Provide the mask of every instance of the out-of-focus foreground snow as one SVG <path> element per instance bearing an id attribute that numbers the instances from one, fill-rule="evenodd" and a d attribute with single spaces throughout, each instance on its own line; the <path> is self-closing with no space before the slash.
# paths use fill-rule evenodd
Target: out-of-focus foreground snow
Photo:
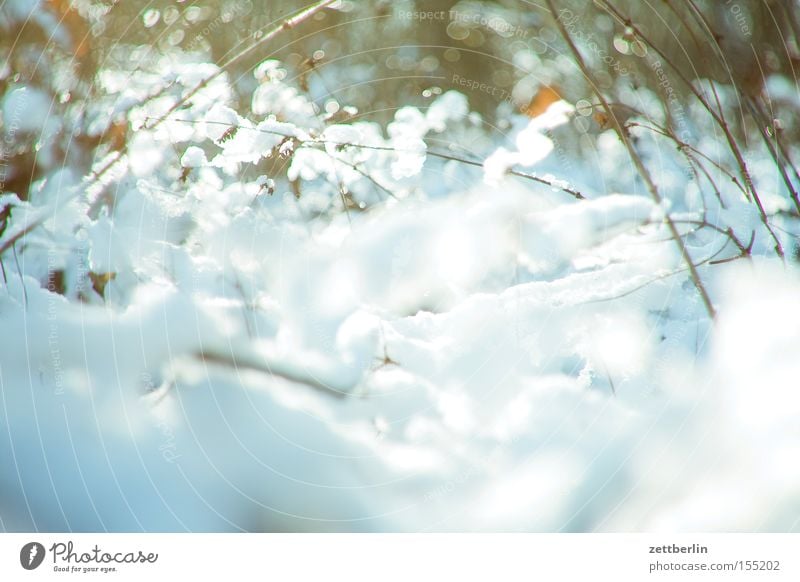
<path id="1" fill-rule="evenodd" d="M 680 265 L 658 228 L 647 226 L 654 208 L 642 198 L 611 197 L 551 211 L 532 209 L 530 198 L 480 189 L 461 198 L 358 219 L 336 243 L 311 242 L 289 254 L 262 252 L 263 269 L 274 270 L 274 317 L 252 315 L 230 289 L 186 291 L 166 282 L 139 287 L 125 310 L 69 303 L 29 278 L 11 279 L 1 300 L 2 412 L 0 511 L 5 529 L 141 530 L 631 530 L 796 530 L 800 498 L 800 404 L 796 384 L 800 373 L 800 283 L 797 274 L 763 261 L 717 269 L 712 279 L 720 320 L 711 327 L 691 287 L 677 284 L 678 274 L 642 285 Z M 515 284 L 515 255 L 547 266 L 548 277 Z M 197 261 L 184 265 L 186 277 L 206 277 L 210 268 Z M 198 355 L 202 353 L 244 362 L 238 369 Z M 277 373 L 311 381 L 315 387 L 269 375 L 271 365 Z M 142 398 L 142 384 L 161 386 Z M 563 267 L 585 261 L 587 268 Z"/>
<path id="2" fill-rule="evenodd" d="M 87 186 L 69 166 L 49 173 L 26 201 L 7 195 L 0 202 L 14 211 L 0 245 L 29 227 L 22 254 L 5 253 L 0 303 L 0 528 L 7 530 L 261 530 L 322 531 L 519 530 L 552 531 L 661 530 L 797 530 L 800 525 L 800 275 L 792 265 L 758 256 L 772 244 L 746 201 L 731 186 L 715 212 L 698 188 L 673 186 L 685 175 L 672 158 L 659 169 L 668 204 L 657 206 L 641 193 L 604 194 L 615 180 L 635 180 L 615 136 L 599 137 L 607 177 L 597 178 L 576 159 L 572 176 L 590 199 L 578 202 L 556 188 L 513 179 L 504 174 L 514 163 L 558 170 L 546 130 L 562 123 L 520 125 L 511 131 L 518 151 L 495 149 L 483 176 L 450 162 L 422 171 L 429 138 L 452 126 L 449 143 L 470 143 L 478 131 L 463 96 L 447 92 L 426 111 L 402 107 L 386 131 L 367 122 L 298 129 L 309 100 L 268 77 L 277 64 L 266 63 L 251 108 L 255 123 L 220 104 L 231 98 L 222 76 L 161 126 L 149 131 L 140 124 L 170 109 L 169 96 L 143 107 L 131 105 L 151 93 L 108 72 L 104 80 L 118 107 L 137 129 L 126 158 L 99 184 Z M 669 205 L 719 312 L 711 323 L 662 220 Z M 278 151 L 290 161 L 289 178 L 303 178 L 299 200 L 284 183 L 242 178 L 238 169 Z M 731 216 L 746 241 L 752 231 L 754 257 L 710 266 L 707 261 L 726 247 L 724 230 Z M 212 71 L 194 65 L 169 78 L 190 88 Z M 350 213 L 328 211 L 344 188 L 353 197 Z M 719 220 L 720 230 L 688 232 L 701 218 Z M 768 166 L 754 177 L 766 191 L 775 184 Z M 56 269 L 65 276 L 62 294 L 47 289 Z M 101 186 L 113 190 L 114 209 L 103 210 Z M 88 273 L 107 277 L 94 291 Z M 11 93 L 4 104 L 10 109 L 23 95 Z M 641 147 L 662 154 L 642 135 Z M 224 139 L 226 122 L 240 129 Z M 281 110 L 281 123 L 263 113 Z"/>

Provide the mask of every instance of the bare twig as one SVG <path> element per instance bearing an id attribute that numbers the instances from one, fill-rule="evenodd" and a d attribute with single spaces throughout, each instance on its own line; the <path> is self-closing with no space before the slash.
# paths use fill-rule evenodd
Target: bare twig
<path id="1" fill-rule="evenodd" d="M 46 218 L 47 217 L 43 216 L 38 219 L 32 221 L 24 228 L 7 239 L 4 243 L 0 244 L 0 256 L 2 256 L 5 251 L 13 247 L 16 241 L 20 239 L 36 228 L 40 225 L 45 222 Z"/>
<path id="2" fill-rule="evenodd" d="M 259 372 L 266 375 L 279 378 L 308 386 L 329 395 L 342 399 L 347 393 L 327 385 L 309 375 L 300 375 L 286 369 L 280 369 L 276 366 L 260 361 L 233 353 L 223 354 L 207 351 L 201 351 L 194 355 L 203 362 L 231 368 L 235 370 L 244 369 Z"/>
<path id="3" fill-rule="evenodd" d="M 335 2 L 337 0 L 320 0 L 289 18 L 285 20 L 279 25 L 273 28 L 256 42 L 246 47 L 227 61 L 214 73 L 200 82 L 172 105 L 166 112 L 155 120 L 147 129 L 154 129 L 163 123 L 176 111 L 180 108 L 199 92 L 216 79 L 228 71 L 228 69 L 255 50 L 273 39 L 279 34 L 295 27 Z M 124 157 L 128 150 L 128 143 L 126 142 L 115 157 L 110 160 L 99 170 L 90 177 L 87 186 L 95 184 L 106 173 Z"/>
<path id="4" fill-rule="evenodd" d="M 745 103 L 756 124 L 758 131 L 777 167 L 796 209 L 800 212 L 800 199 L 786 171 L 784 160 L 786 160 L 787 165 L 791 165 L 785 151 L 781 148 L 779 153 L 780 143 L 777 130 L 774 130 L 774 138 L 776 143 L 774 145 L 766 131 L 766 127 L 769 123 L 765 113 L 759 110 L 758 106 L 749 97 L 745 96 Z"/>
<path id="5" fill-rule="evenodd" d="M 715 195 L 722 209 L 726 207 L 719 188 L 708 170 L 698 158 L 703 157 L 711 163 L 715 165 L 719 170 L 727 175 L 741 188 L 736 177 L 720 165 L 716 163 L 706 155 L 687 143 L 682 141 L 671 129 L 659 126 L 651 120 L 652 125 L 635 122 L 627 122 L 627 127 L 640 127 L 665 137 L 671 140 L 676 144 L 679 151 L 688 161 L 693 174 L 699 185 L 700 181 L 698 171 L 702 172 L 706 179 L 714 190 Z"/>
<path id="6" fill-rule="evenodd" d="M 605 302 L 617 300 L 628 296 L 657 282 L 688 271 L 688 267 L 681 268 L 672 270 L 650 278 L 644 282 L 631 288 L 612 296 L 598 297 L 577 302 L 573 305 L 580 305 Z M 729 243 L 726 241 L 724 245 L 710 256 L 697 263 L 697 265 L 710 264 L 715 264 L 714 260 L 718 255 L 722 253 Z M 736 259 L 744 257 L 737 256 Z"/>
<path id="7" fill-rule="evenodd" d="M 546 0 L 549 9 L 563 37 L 574 57 L 576 63 L 603 106 L 608 117 L 612 122 L 614 128 L 626 149 L 638 172 L 644 181 L 653 200 L 657 205 L 662 206 L 662 198 L 653 180 L 617 116 L 603 94 L 573 40 L 557 12 L 552 0 Z M 713 320 L 715 316 L 715 309 L 689 253 L 686 246 L 669 214 L 665 213 L 664 221 L 688 269 L 692 280 L 703 302 L 709 317 Z"/>
<path id="8" fill-rule="evenodd" d="M 719 114 L 691 81 L 664 51 L 655 45 L 630 18 L 626 16 L 608 0 L 596 0 L 597 4 L 622 25 L 633 31 L 637 38 L 643 41 L 659 55 L 675 72 L 677 76 L 697 98 L 723 132 L 729 147 L 737 163 L 746 188 L 746 195 L 749 200 L 755 202 L 762 222 L 774 241 L 776 253 L 783 259 L 784 255 L 782 247 L 770 224 L 765 210 L 753 183 L 747 164 L 727 122 Z M 706 30 L 716 44 L 717 41 L 712 30 Z"/>
<path id="9" fill-rule="evenodd" d="M 303 141 L 296 137 L 277 131 L 253 127 L 248 130 L 287 138 L 291 137 L 299 141 L 299 147 L 312 147 L 316 145 L 331 145 L 337 147 L 353 147 L 379 151 L 385 151 L 395 153 L 415 153 L 419 150 L 405 149 L 386 146 L 360 144 L 315 138 Z M 550 179 L 533 174 L 515 170 L 509 170 L 508 174 L 549 186 L 569 194 L 577 199 L 582 200 L 586 198 L 581 192 L 567 185 L 556 179 Z M 465 164 L 475 167 L 483 167 L 483 161 L 473 160 L 434 150 L 426 149 L 425 154 L 433 157 Z M 228 126 L 241 129 L 241 127 L 230 123 L 214 121 L 203 121 L 202 123 Z M 175 119 L 171 121 L 195 124 L 201 121 L 183 119 Z M 344 161 L 339 158 L 333 158 L 339 161 Z"/>

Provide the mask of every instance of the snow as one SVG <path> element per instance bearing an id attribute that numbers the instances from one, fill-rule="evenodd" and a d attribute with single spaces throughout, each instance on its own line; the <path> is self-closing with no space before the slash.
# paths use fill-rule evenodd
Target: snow
<path id="1" fill-rule="evenodd" d="M 286 528 L 295 530 L 474 529 L 528 530 L 725 529 L 735 517 L 697 521 L 705 493 L 723 487 L 739 518 L 767 529 L 791 527 L 781 513 L 768 511 L 770 502 L 798 508 L 794 463 L 772 464 L 769 497 L 750 480 L 725 481 L 724 477 L 764 472 L 759 444 L 784 443 L 770 454 L 775 463 L 792 455 L 800 441 L 795 421 L 799 403 L 790 380 L 799 372 L 791 355 L 800 325 L 782 325 L 800 287 L 797 275 L 772 268 L 742 287 L 738 268 L 719 284 L 721 337 L 713 342 L 709 362 L 693 373 L 694 396 L 672 389 L 669 368 L 657 373 L 664 348 L 650 329 L 648 312 L 663 306 L 662 292 L 689 300 L 693 293 L 662 281 L 642 296 L 611 308 L 586 300 L 617 294 L 618 266 L 514 285 L 507 264 L 516 253 L 533 254 L 543 245 L 557 248 L 560 264 L 602 243 L 653 244 L 650 235 L 636 230 L 650 218 L 652 203 L 623 195 L 547 210 L 533 210 L 529 199 L 497 193 L 496 209 L 480 193 L 402 213 L 392 210 L 355 223 L 352 232 L 331 249 L 305 250 L 305 261 L 290 257 L 278 297 L 283 319 L 278 336 L 261 327 L 262 341 L 249 342 L 238 303 L 188 296 L 167 283 L 139 288 L 119 316 L 105 307 L 73 305 L 26 279 L 27 307 L 23 306 L 20 283 L 11 278 L 1 309 L 7 333 L 1 338 L 4 420 L 14 440 L 3 440 L 3 462 L 20 469 L 3 474 L 4 503 L 29 503 L 31 515 L 4 524 L 10 528 L 177 530 Z M 466 262 L 453 257 L 487 250 L 481 241 L 504 236 L 506 252 Z M 404 234 L 413 246 L 388 280 L 386 267 Z M 684 477 L 713 458 L 717 467 L 699 489 Z M 666 454 L 675 441 L 693 443 L 690 459 Z M 510 215 L 522 216 L 521 239 L 503 231 Z M 196 359 L 200 351 L 236 361 L 236 368 Z M 138 398 L 147 381 L 166 392 L 156 400 Z M 651 254 L 631 262 L 642 275 L 654 271 Z M 651 383 L 663 394 L 645 406 L 639 401 Z M 578 224 L 581 235 L 561 241 L 565 223 Z M 715 405 L 722 391 L 734 394 L 729 408 Z M 607 375 L 616 378 L 617 399 L 603 386 Z M 744 348 L 743 337 L 752 339 L 757 351 Z M 394 363 L 375 368 L 385 353 Z M 9 390 L 16 377 L 27 390 Z M 782 367 L 774 368 L 775 354 L 784 354 Z M 526 224 L 539 238 L 525 237 Z M 361 394 L 355 401 L 336 393 Z M 746 442 L 737 433 L 747 425 Z"/>
<path id="2" fill-rule="evenodd" d="M 569 122 L 569 115 L 574 111 L 574 107 L 562 101 L 556 101 L 544 113 L 531 120 L 525 128 L 518 132 L 515 138 L 516 151 L 511 151 L 503 147 L 498 148 L 484 161 L 485 181 L 491 185 L 498 185 L 507 172 L 517 165 L 527 167 L 533 166 L 547 157 L 554 149 L 554 142 L 544 133 L 548 131 Z"/>
<path id="3" fill-rule="evenodd" d="M 733 185 L 723 188 L 721 205 L 708 192 L 689 191 L 677 152 L 660 150 L 666 201 L 658 206 L 639 188 L 616 135 L 598 134 L 596 167 L 574 158 L 571 172 L 559 171 L 552 130 L 570 123 L 574 110 L 562 101 L 535 119 L 515 118 L 508 140 L 491 144 L 482 167 L 440 163 L 428 152 L 429 143 L 463 144 L 476 133 L 465 95 L 447 91 L 426 108 L 401 107 L 386 127 L 362 121 L 323 125 L 314 102 L 285 82 L 280 62 L 269 60 L 257 68 L 250 113 L 236 113 L 224 75 L 154 130 L 144 121 L 167 113 L 179 95 L 219 69 L 178 61 L 160 63 L 178 86 L 150 102 L 135 100 L 147 83 L 135 76 L 127 86 L 108 74 L 115 98 L 138 105 L 115 110 L 137 125 L 119 167 L 94 187 L 114 203 L 92 205 L 77 168 L 55 168 L 33 186 L 29 198 L 3 195 L 0 210 L 12 209 L 0 237 L 4 272 L 0 300 L 0 527 L 7 530 L 212 531 L 598 531 L 797 530 L 800 513 L 800 399 L 795 388 L 800 371 L 800 274 L 795 262 L 777 262 L 756 211 Z M 719 313 L 711 322 L 663 218 L 670 211 Z M 14 88 L 3 99 L 3 110 L 35 106 L 25 123 L 41 132 L 51 100 L 31 88 Z M 593 186 L 578 201 L 553 187 L 507 176 L 520 165 Z M 736 256 L 727 226 L 746 244 L 753 232 L 753 257 L 711 265 L 708 258 Z M 756 179 L 773 188 L 772 207 L 785 200 L 766 164 L 753 163 Z M 796 224 L 786 219 L 780 232 L 788 249 L 797 236 Z M 65 271 L 63 295 L 50 284 L 56 270 Z M 690 232 L 702 218 L 719 227 Z"/>
<path id="4" fill-rule="evenodd" d="M 416 176 L 422 169 L 426 155 L 426 143 L 421 139 L 416 137 L 403 135 L 394 139 L 398 151 L 397 159 L 391 164 L 391 171 L 392 177 L 396 180 Z"/>
<path id="5" fill-rule="evenodd" d="M 441 132 L 445 130 L 448 123 L 460 121 L 466 118 L 469 112 L 469 105 L 466 97 L 462 94 L 456 91 L 447 91 L 433 102 L 425 114 L 425 120 L 435 132 Z"/>
<path id="6" fill-rule="evenodd" d="M 201 167 L 207 164 L 208 162 L 206 158 L 205 153 L 202 149 L 196 146 L 190 146 L 186 151 L 181 158 L 181 166 L 185 168 L 194 168 Z"/>
<path id="7" fill-rule="evenodd" d="M 142 132 L 136 135 L 133 139 L 129 149 L 130 157 L 130 166 L 132 174 L 137 177 L 145 177 L 151 175 L 164 161 L 164 155 L 160 145 L 154 137 L 150 134 Z"/>
<path id="8" fill-rule="evenodd" d="M 2 110 L 5 132 L 9 133 L 18 131 L 38 134 L 42 132 L 48 121 L 49 113 L 51 109 L 51 101 L 45 93 L 37 89 L 22 85 L 6 94 L 2 103 Z"/>

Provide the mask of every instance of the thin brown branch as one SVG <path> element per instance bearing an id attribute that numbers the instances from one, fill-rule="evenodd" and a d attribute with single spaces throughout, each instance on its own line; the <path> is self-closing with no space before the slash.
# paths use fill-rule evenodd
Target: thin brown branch
<path id="1" fill-rule="evenodd" d="M 593 91 L 600 101 L 617 134 L 625 147 L 644 182 L 654 202 L 658 205 L 662 206 L 662 199 L 654 182 L 621 122 L 603 94 L 582 56 L 556 10 L 552 0 L 546 0 L 549 9 L 561 34 L 573 55 L 577 64 Z M 709 317 L 713 320 L 715 316 L 715 309 L 689 253 L 686 246 L 668 212 L 663 219 L 688 269 L 693 283 L 701 297 Z"/>
<path id="2" fill-rule="evenodd" d="M 655 45 L 630 18 L 626 16 L 608 0 L 595 0 L 600 6 L 620 24 L 632 30 L 636 36 L 656 52 L 675 72 L 677 76 L 697 98 L 723 132 L 725 138 L 738 166 L 746 188 L 746 195 L 749 200 L 755 202 L 762 222 L 774 241 L 776 253 L 784 259 L 784 253 L 780 242 L 769 223 L 767 215 L 753 182 L 743 155 L 728 124 L 711 106 L 708 101 L 691 81 L 664 51 Z M 707 32 L 712 38 L 713 42 L 717 42 L 712 31 L 708 30 Z"/>
<path id="3" fill-rule="evenodd" d="M 331 396 L 342 398 L 346 396 L 346 392 L 332 387 L 308 375 L 301 375 L 288 370 L 279 368 L 266 362 L 258 361 L 241 355 L 237 356 L 235 353 L 223 354 L 207 351 L 202 351 L 195 354 L 195 357 L 204 362 L 238 370 L 248 370 L 258 372 L 273 377 L 305 385 Z"/>
<path id="4" fill-rule="evenodd" d="M 155 129 L 167 120 L 173 113 L 179 109 L 198 93 L 219 77 L 228 71 L 228 69 L 254 51 L 273 39 L 279 34 L 295 27 L 335 2 L 337 0 L 320 0 L 287 19 L 272 29 L 256 42 L 246 47 L 222 65 L 216 72 L 204 79 L 179 99 L 163 114 L 157 118 L 147 129 Z M 99 170 L 90 176 L 87 186 L 91 186 L 102 178 L 102 176 L 106 173 L 124 157 L 128 150 L 128 143 L 126 142 L 116 157 L 110 160 Z"/>
<path id="5" fill-rule="evenodd" d="M 793 185 L 784 165 L 784 160 L 788 161 L 787 156 L 783 156 L 784 151 L 779 152 L 777 148 L 780 147 L 780 143 L 777 129 L 773 129 L 773 136 L 776 143 L 772 143 L 766 129 L 769 123 L 766 114 L 758 109 L 757 104 L 753 102 L 750 98 L 745 97 L 745 102 L 750 113 L 758 129 L 758 132 L 769 152 L 782 178 L 796 209 L 800 212 L 800 199 L 796 190 Z"/>
<path id="6" fill-rule="evenodd" d="M 296 137 L 281 132 L 253 127 L 247 129 L 249 130 L 287 138 L 291 137 L 297 140 L 300 145 L 297 147 L 312 147 L 316 145 L 331 145 L 337 147 L 353 147 L 379 151 L 385 151 L 395 153 L 413 153 L 418 150 L 404 149 L 387 146 L 360 144 L 349 142 L 341 142 L 316 138 L 309 140 L 303 141 Z M 555 188 L 568 194 L 579 200 L 587 198 L 581 192 L 569 186 L 565 186 L 558 180 L 552 180 L 534 174 L 511 169 L 508 174 Z M 465 164 L 475 167 L 483 167 L 483 162 L 478 160 L 472 160 L 434 150 L 427 149 L 425 153 L 432 157 Z M 201 123 L 223 125 L 241 129 L 241 127 L 224 122 L 210 121 L 205 121 Z M 173 119 L 174 122 L 193 123 L 200 123 L 199 121 L 183 119 Z"/>

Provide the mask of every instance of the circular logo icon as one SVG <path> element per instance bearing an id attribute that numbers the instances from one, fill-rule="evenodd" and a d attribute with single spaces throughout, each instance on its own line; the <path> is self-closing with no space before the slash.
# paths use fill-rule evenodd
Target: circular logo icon
<path id="1" fill-rule="evenodd" d="M 20 562 L 23 568 L 27 570 L 33 570 L 40 566 L 45 557 L 45 549 L 43 545 L 37 542 L 30 542 L 23 546 L 20 552 Z"/>

